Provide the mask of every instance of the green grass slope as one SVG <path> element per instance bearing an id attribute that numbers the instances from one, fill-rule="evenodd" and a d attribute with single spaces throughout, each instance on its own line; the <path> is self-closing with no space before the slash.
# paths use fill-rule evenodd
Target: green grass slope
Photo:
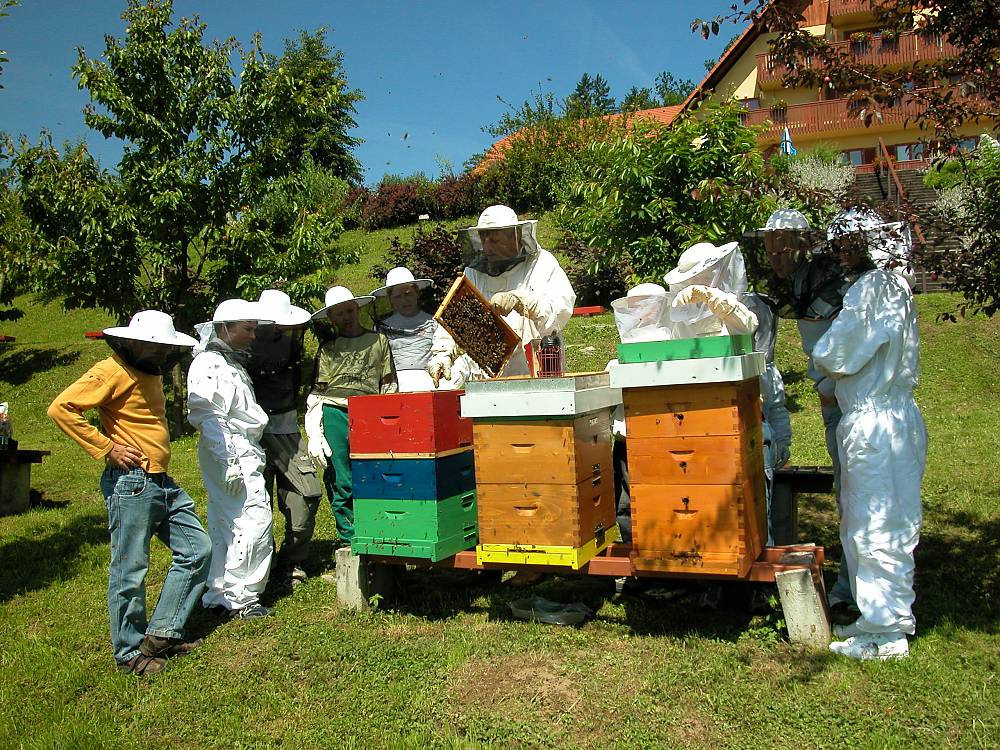
<path id="1" fill-rule="evenodd" d="M 97 482 L 101 467 L 57 431 L 44 414 L 50 399 L 107 352 L 105 343 L 84 340 L 82 333 L 109 323 L 100 313 L 72 312 L 24 298 L 25 318 L 0 330 L 18 338 L 14 346 L 0 344 L 0 400 L 10 400 L 16 435 L 22 445 L 54 453 L 33 472 L 34 506 L 22 516 L 0 518 L 0 748 L 425 748 L 533 747 L 736 748 L 756 747 L 991 748 L 1000 744 L 996 675 L 1000 652 L 998 577 L 1000 566 L 1000 495 L 995 470 L 1000 405 L 997 401 L 1000 320 L 970 319 L 955 324 L 937 323 L 934 315 L 955 305 L 954 296 L 920 296 L 923 378 L 917 395 L 930 430 L 930 452 L 924 485 L 926 521 L 917 559 L 917 638 L 905 663 L 860 664 L 792 646 L 779 637 L 773 618 L 752 618 L 744 612 L 745 588 L 733 585 L 719 611 L 699 610 L 690 599 L 660 604 L 612 596 L 607 581 L 551 578 L 537 592 L 555 600 L 587 602 L 598 616 L 577 630 L 511 620 L 506 604 L 524 593 L 439 572 L 411 571 L 393 608 L 356 615 L 336 606 L 334 585 L 317 575 L 292 594 L 274 599 L 277 616 L 267 621 L 220 623 L 199 613 L 192 622 L 193 633 L 206 636 L 206 645 L 156 678 L 143 680 L 116 673 L 110 654 L 106 605 L 107 530 Z M 782 324 L 777 355 L 787 380 L 794 427 L 793 462 L 825 464 L 818 405 L 811 391 L 794 325 Z M 601 369 L 614 354 L 616 336 L 610 315 L 573 320 L 566 334 L 571 370 Z M 827 545 L 838 556 L 836 511 L 829 496 L 802 498 L 802 539 Z M 198 472 L 194 437 L 175 441 L 172 474 L 192 494 L 203 518 L 205 499 Z M 324 502 L 310 566 L 314 575 L 331 570 L 333 526 Z M 167 550 L 154 541 L 148 582 L 152 604 L 169 561 Z M 373 280 L 357 269 L 359 289 Z"/>

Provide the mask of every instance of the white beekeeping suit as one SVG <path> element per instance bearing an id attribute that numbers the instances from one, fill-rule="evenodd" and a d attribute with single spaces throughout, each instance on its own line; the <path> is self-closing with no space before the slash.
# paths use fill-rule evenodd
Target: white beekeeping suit
<path id="1" fill-rule="evenodd" d="M 576 297 L 568 278 L 553 255 L 538 245 L 535 235 L 537 221 L 519 221 L 514 211 L 505 206 L 491 206 L 482 213 L 476 226 L 468 228 L 462 235 L 467 247 L 467 266 L 463 272 L 520 337 L 522 346 L 513 354 L 500 375 L 527 375 L 529 370 L 524 348 L 538 343 L 542 337 L 562 331 L 572 315 Z M 442 327 L 435 333 L 428 371 L 432 377 L 449 377 L 454 363 L 463 354 L 449 333 Z M 485 235 L 498 230 L 509 230 L 510 236 L 517 238 L 516 255 L 498 260 L 490 257 Z M 470 362 L 469 369 L 475 376 L 480 373 L 478 366 Z"/>
<path id="2" fill-rule="evenodd" d="M 672 295 L 670 318 L 673 338 L 691 338 L 703 336 L 735 335 L 753 333 L 757 326 L 756 317 L 738 298 L 747 291 L 747 283 L 744 262 L 736 241 L 718 247 L 708 242 L 701 242 L 687 249 L 679 258 L 677 267 L 663 276 Z"/>
<path id="3" fill-rule="evenodd" d="M 211 322 L 197 326 L 201 338 L 188 374 L 188 420 L 199 432 L 199 465 L 208 496 L 207 517 L 212 553 L 206 591 L 202 600 L 205 607 L 223 607 L 233 615 L 262 616 L 259 598 L 267 583 L 272 553 L 272 514 L 263 476 L 265 457 L 259 441 L 269 418 L 256 401 L 251 381 L 244 367 L 249 355 L 244 351 L 236 351 L 216 335 L 215 325 L 258 320 L 257 304 L 240 300 L 227 300 L 219 305 Z"/>
<path id="4" fill-rule="evenodd" d="M 915 621 L 912 613 L 914 557 L 922 519 L 920 492 L 926 457 L 927 437 L 925 424 L 912 394 L 919 377 L 918 327 L 912 294 L 904 279 L 885 269 L 866 270 L 846 292 L 842 309 L 811 352 L 816 367 L 831 378 L 842 415 L 837 431 L 841 476 L 841 537 L 852 590 L 862 616 L 852 625 L 837 629 L 837 635 L 848 639 L 830 644 L 833 651 L 859 659 L 902 657 L 909 653 L 905 634 L 915 633 Z M 852 234 L 863 235 L 865 230 L 855 228 Z"/>

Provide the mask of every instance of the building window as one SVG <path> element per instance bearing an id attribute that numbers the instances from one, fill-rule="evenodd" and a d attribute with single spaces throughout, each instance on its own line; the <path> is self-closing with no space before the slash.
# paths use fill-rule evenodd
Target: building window
<path id="1" fill-rule="evenodd" d="M 925 151 L 925 144 L 921 143 L 906 143 L 904 144 L 898 144 L 892 147 L 896 161 L 913 161 L 923 159 Z"/>
<path id="2" fill-rule="evenodd" d="M 873 163 L 875 155 L 875 149 L 853 149 L 851 150 L 846 150 L 842 152 L 842 159 L 843 163 L 858 166 Z"/>
<path id="3" fill-rule="evenodd" d="M 761 105 L 759 98 L 747 98 L 745 99 L 739 100 L 739 102 L 745 110 L 750 111 L 755 111 L 760 109 Z"/>

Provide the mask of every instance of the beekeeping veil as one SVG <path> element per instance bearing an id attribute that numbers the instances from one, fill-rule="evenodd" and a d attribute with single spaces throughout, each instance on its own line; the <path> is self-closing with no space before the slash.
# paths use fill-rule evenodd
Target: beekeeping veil
<path id="1" fill-rule="evenodd" d="M 511 269 L 537 253 L 539 248 L 536 235 L 537 220 L 519 220 L 515 212 L 507 206 L 495 205 L 489 207 L 482 212 L 476 225 L 459 231 L 459 238 L 463 248 L 463 260 L 466 266 L 492 276 L 497 276 Z"/>
<path id="2" fill-rule="evenodd" d="M 135 314 L 131 319 L 128 326 L 107 328 L 103 332 L 108 345 L 126 364 L 142 372 L 153 375 L 164 375 L 188 354 L 197 342 L 194 338 L 176 331 L 171 317 L 165 313 L 154 310 L 146 310 Z"/>
<path id="3" fill-rule="evenodd" d="M 772 213 L 764 227 L 745 233 L 743 240 L 743 249 L 748 277 L 755 291 L 768 297 L 776 314 L 781 317 L 791 319 L 829 319 L 841 309 L 843 296 L 852 280 L 832 254 L 822 232 L 811 228 L 806 218 L 798 210 L 780 209 Z"/>

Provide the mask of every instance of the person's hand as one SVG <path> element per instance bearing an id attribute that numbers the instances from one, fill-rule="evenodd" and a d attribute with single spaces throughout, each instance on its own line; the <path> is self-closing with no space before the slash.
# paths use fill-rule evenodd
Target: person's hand
<path id="1" fill-rule="evenodd" d="M 308 438 L 307 445 L 307 451 L 312 461 L 319 471 L 323 471 L 327 464 L 327 459 L 333 454 L 324 436 L 320 435 L 313 435 Z"/>
<path id="2" fill-rule="evenodd" d="M 107 458 L 110 463 L 117 468 L 127 470 L 139 467 L 141 463 L 142 457 L 141 452 L 134 448 L 123 444 L 114 443 L 111 451 L 107 454 Z"/>
<path id="3" fill-rule="evenodd" d="M 790 459 L 790 447 L 786 444 L 782 443 L 778 443 L 775 447 L 774 469 L 780 469 L 788 463 Z"/>
<path id="4" fill-rule="evenodd" d="M 519 294 L 512 292 L 498 292 L 490 298 L 490 303 L 496 312 L 503 316 L 513 311 L 523 314 L 524 310 L 524 304 Z"/>
<path id="5" fill-rule="evenodd" d="M 450 364 L 445 357 L 436 357 L 429 362 L 426 370 L 433 382 L 435 388 L 438 388 L 441 380 L 450 380 L 451 376 L 451 368 Z"/>
<path id="6" fill-rule="evenodd" d="M 675 296 L 672 302 L 673 307 L 709 301 L 710 293 L 708 287 L 701 285 L 691 285 L 680 290 Z"/>
<path id="7" fill-rule="evenodd" d="M 244 479 L 238 461 L 232 462 L 227 465 L 226 473 L 224 479 L 226 492 L 231 495 L 239 494 L 244 486 Z"/>

